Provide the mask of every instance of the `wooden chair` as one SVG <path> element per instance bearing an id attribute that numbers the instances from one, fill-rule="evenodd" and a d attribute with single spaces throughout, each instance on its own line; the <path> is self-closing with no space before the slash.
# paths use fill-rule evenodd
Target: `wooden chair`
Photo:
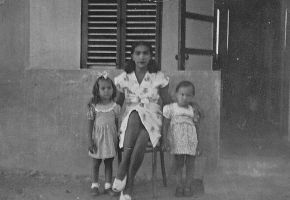
<path id="1" fill-rule="evenodd" d="M 146 153 L 152 153 L 152 178 L 151 176 L 152 184 L 153 198 L 155 198 L 157 197 L 156 192 L 157 194 L 157 187 L 156 183 L 157 179 L 156 180 L 157 174 L 156 175 L 157 169 L 157 154 L 159 151 L 160 157 L 161 167 L 161 171 L 163 180 L 163 184 L 166 188 L 167 186 L 167 181 L 166 174 L 164 157 L 164 153 L 162 149 L 161 150 L 161 146 L 160 142 L 154 149 L 150 141 L 148 141 L 145 154 Z M 118 163 L 120 163 L 122 158 L 122 149 L 119 149 L 118 152 Z"/>
<path id="2" fill-rule="evenodd" d="M 152 184 L 153 198 L 156 198 L 157 194 L 156 196 L 157 191 L 156 193 L 157 186 L 156 183 L 157 173 L 156 175 L 157 169 L 157 154 L 159 151 L 160 157 L 161 167 L 161 171 L 163 180 L 163 184 L 166 188 L 167 186 L 167 181 L 166 174 L 164 157 L 164 153 L 161 147 L 161 146 L 160 142 L 154 149 L 153 147 L 150 141 L 149 141 L 146 148 L 146 153 L 152 153 Z"/>

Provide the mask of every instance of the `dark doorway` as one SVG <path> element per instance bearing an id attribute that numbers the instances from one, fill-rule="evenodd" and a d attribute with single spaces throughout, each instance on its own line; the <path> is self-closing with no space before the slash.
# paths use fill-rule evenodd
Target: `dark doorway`
<path id="1" fill-rule="evenodd" d="M 222 80 L 222 129 L 229 127 L 234 130 L 242 132 L 246 134 L 250 137 L 263 137 L 267 134 L 275 135 L 280 137 L 284 134 L 280 131 L 281 121 L 280 117 L 282 112 L 281 103 L 281 52 L 282 48 L 281 35 L 281 5 L 280 1 L 274 0 L 233 0 L 224 2 L 225 9 L 223 9 L 223 15 L 228 19 L 220 21 L 223 23 L 222 27 L 228 27 L 228 32 L 226 40 L 227 46 L 223 55 Z M 222 137 L 229 131 L 221 131 Z"/>

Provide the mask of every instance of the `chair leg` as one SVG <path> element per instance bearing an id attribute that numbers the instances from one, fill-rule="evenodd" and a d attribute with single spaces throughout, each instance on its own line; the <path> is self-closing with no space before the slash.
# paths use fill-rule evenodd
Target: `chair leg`
<path id="1" fill-rule="evenodd" d="M 160 157 L 161 165 L 161 169 L 163 180 L 163 184 L 166 188 L 167 186 L 167 180 L 165 167 L 164 154 L 164 153 L 161 149 L 160 152 Z"/>
<path id="2" fill-rule="evenodd" d="M 157 161 L 157 157 L 156 150 L 153 149 L 152 154 L 152 186 L 153 194 L 153 198 L 156 198 L 156 177 Z"/>
<path id="3" fill-rule="evenodd" d="M 118 153 L 117 151 L 118 156 L 117 154 L 118 158 L 118 165 L 119 165 L 122 159 L 122 149 L 118 148 Z"/>

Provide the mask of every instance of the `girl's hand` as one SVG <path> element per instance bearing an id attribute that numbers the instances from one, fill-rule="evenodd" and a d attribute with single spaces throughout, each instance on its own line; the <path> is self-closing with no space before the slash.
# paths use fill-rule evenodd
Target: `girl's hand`
<path id="1" fill-rule="evenodd" d="M 97 149 L 96 145 L 92 142 L 94 141 L 90 141 L 90 144 L 88 150 L 92 153 L 96 153 Z"/>
<path id="2" fill-rule="evenodd" d="M 201 156 L 202 152 L 202 150 L 199 144 L 198 143 L 196 150 L 196 156 Z"/>

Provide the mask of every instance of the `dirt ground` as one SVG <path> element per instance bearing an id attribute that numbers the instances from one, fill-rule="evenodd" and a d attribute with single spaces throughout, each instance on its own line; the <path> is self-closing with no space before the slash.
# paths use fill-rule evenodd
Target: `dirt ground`
<path id="1" fill-rule="evenodd" d="M 89 200 L 98 199 L 103 200 L 118 199 L 118 197 L 112 197 L 105 195 L 101 195 L 97 197 L 92 197 L 89 190 L 90 182 L 90 177 L 81 176 L 75 177 L 63 175 L 58 176 L 41 173 L 37 171 L 5 170 L 0 170 L 0 200 Z M 167 187 L 163 187 L 160 179 L 158 183 L 158 194 L 157 199 L 165 200 L 170 199 L 180 199 L 215 200 L 290 200 L 290 176 L 271 176 L 255 177 L 230 174 L 226 175 L 217 171 L 205 177 L 205 194 L 199 197 L 183 198 L 175 198 L 174 193 L 175 189 L 173 180 L 169 178 L 169 183 Z M 139 200 L 152 199 L 151 182 L 139 179 L 136 183 L 135 190 L 134 199 Z"/>
<path id="2" fill-rule="evenodd" d="M 227 135 L 228 140 L 221 140 L 221 155 L 218 168 L 214 171 L 207 173 L 204 178 L 205 192 L 203 196 L 187 198 L 174 198 L 175 189 L 174 178 L 168 171 L 168 186 L 164 187 L 160 178 L 157 184 L 157 199 L 164 200 L 184 199 L 209 200 L 290 200 L 290 144 L 285 140 L 276 140 L 271 137 L 262 140 L 250 138 L 244 133 L 240 134 L 236 133 L 231 136 Z M 107 195 L 101 195 L 97 197 L 91 196 L 90 191 L 91 180 L 89 176 L 73 176 L 49 174 L 33 170 L 28 171 L 13 169 L 0 169 L 0 200 L 92 200 L 96 199 L 105 200 L 118 200 L 118 197 L 111 197 Z M 145 166 L 151 167 L 151 164 L 146 162 L 142 164 L 149 173 L 139 172 L 136 177 L 134 193 L 134 200 L 148 200 L 152 199 L 152 185 L 150 179 L 152 177 L 146 177 L 145 174 L 150 174 L 151 169 Z"/>

